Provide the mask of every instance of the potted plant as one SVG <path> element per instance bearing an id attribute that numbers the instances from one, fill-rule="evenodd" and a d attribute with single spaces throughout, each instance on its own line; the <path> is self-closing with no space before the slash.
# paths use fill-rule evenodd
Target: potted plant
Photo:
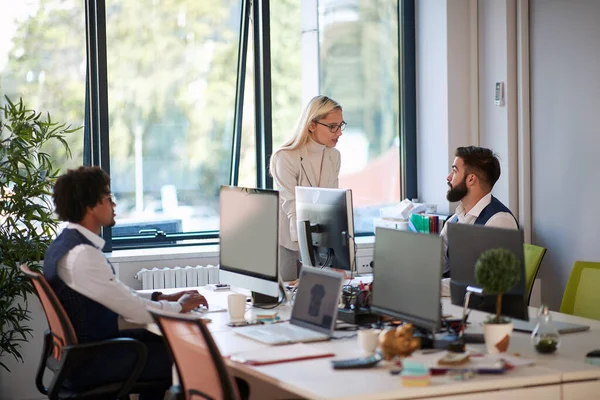
<path id="1" fill-rule="evenodd" d="M 491 316 L 485 323 L 484 328 L 484 336 L 487 349 L 489 353 L 497 353 L 506 351 L 508 349 L 510 338 L 513 328 L 512 321 L 501 316 L 502 306 L 502 298 L 503 294 L 509 291 L 520 279 L 520 263 L 515 254 L 507 249 L 501 248 L 497 248 L 484 251 L 477 260 L 475 268 L 475 276 L 477 284 L 483 289 L 484 294 L 492 295 L 496 295 L 496 312 L 495 316 Z"/>
<path id="2" fill-rule="evenodd" d="M 26 322 L 30 319 L 26 300 L 28 294 L 33 292 L 29 280 L 22 277 L 18 268 L 23 262 L 35 270 L 40 270 L 40 263 L 51 240 L 55 235 L 59 222 L 53 217 L 52 192 L 52 185 L 59 172 L 53 165 L 54 161 L 47 152 L 47 146 L 57 145 L 65 151 L 66 156 L 71 157 L 65 135 L 75 130 L 66 125 L 53 122 L 49 114 L 43 115 L 26 107 L 21 99 L 14 103 L 6 96 L 6 103 L 0 107 L 0 367 L 8 370 L 5 356 L 11 356 L 18 360 L 23 361 L 20 351 L 21 344 L 27 341 L 31 331 Z"/>

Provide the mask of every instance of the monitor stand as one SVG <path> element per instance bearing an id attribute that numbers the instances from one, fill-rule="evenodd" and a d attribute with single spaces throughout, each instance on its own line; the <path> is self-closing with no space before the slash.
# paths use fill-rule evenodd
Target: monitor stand
<path id="1" fill-rule="evenodd" d="M 252 302 L 254 306 L 274 306 L 278 304 L 279 304 L 279 297 L 270 296 L 260 293 L 252 291 L 251 294 Z"/>
<path id="2" fill-rule="evenodd" d="M 291 298 L 288 294 L 285 289 L 285 285 L 283 281 L 279 275 L 278 287 L 279 287 L 279 297 L 265 295 L 261 293 L 252 291 L 251 296 L 253 305 L 259 308 L 261 307 L 272 308 L 285 303 L 291 304 Z"/>
<path id="3" fill-rule="evenodd" d="M 368 325 L 379 322 L 379 315 L 371 312 L 370 308 L 366 307 L 364 308 L 362 307 L 357 309 L 343 308 L 338 309 L 338 313 L 337 318 L 342 321 L 348 323 L 356 325 Z"/>

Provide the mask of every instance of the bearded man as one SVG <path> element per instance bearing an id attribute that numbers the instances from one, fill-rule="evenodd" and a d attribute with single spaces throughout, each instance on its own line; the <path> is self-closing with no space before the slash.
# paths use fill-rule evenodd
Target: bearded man
<path id="1" fill-rule="evenodd" d="M 480 147 L 470 146 L 468 147 L 458 147 L 455 152 L 455 157 L 451 171 L 446 179 L 449 187 L 446 197 L 449 202 L 460 202 L 454 215 L 448 219 L 441 232 L 444 246 L 444 266 L 443 277 L 450 278 L 450 269 L 448 259 L 448 242 L 447 229 L 448 223 L 477 224 L 491 227 L 509 229 L 518 229 L 518 222 L 510 210 L 490 193 L 501 174 L 500 164 L 497 155 L 490 149 Z"/>

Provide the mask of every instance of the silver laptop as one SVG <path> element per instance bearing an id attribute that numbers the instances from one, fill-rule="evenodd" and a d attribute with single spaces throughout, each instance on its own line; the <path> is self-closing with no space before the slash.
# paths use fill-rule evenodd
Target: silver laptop
<path id="1" fill-rule="evenodd" d="M 552 323 L 557 329 L 560 334 L 565 334 L 586 331 L 590 329 L 590 326 L 570 323 L 558 321 L 552 321 Z M 530 333 L 534 331 L 537 322 L 534 318 L 528 321 L 513 319 L 513 326 L 515 331 Z"/>
<path id="2" fill-rule="evenodd" d="M 281 323 L 252 327 L 236 328 L 235 333 L 267 344 L 274 345 L 328 340 L 333 334 L 338 310 L 338 304 L 343 284 L 343 277 L 341 273 L 311 267 L 303 266 L 300 275 L 300 280 L 297 288 L 290 321 Z"/>

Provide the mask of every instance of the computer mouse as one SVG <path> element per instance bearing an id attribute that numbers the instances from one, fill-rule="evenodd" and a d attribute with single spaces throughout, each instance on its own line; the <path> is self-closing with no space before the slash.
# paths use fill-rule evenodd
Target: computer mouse
<path id="1" fill-rule="evenodd" d="M 589 363 L 588 364 L 600 366 L 600 350 L 594 350 L 587 353 L 585 359 L 585 363 Z"/>

